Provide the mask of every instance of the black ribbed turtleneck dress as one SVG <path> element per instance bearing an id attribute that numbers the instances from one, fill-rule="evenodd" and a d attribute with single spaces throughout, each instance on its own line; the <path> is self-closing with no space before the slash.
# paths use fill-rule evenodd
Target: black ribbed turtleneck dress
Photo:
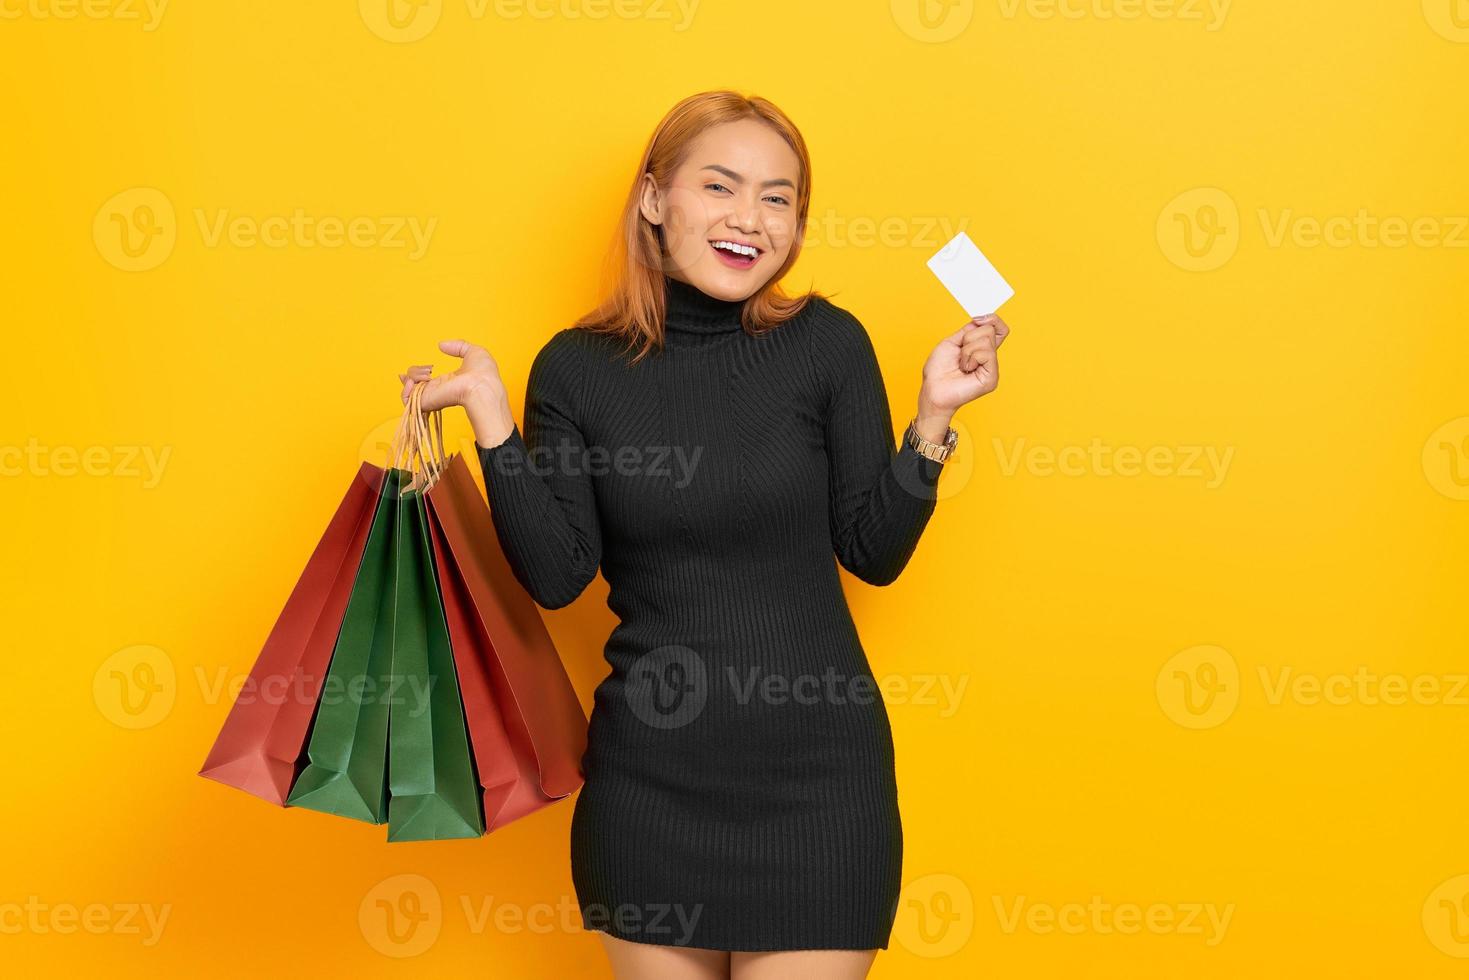
<path id="1" fill-rule="evenodd" d="M 540 350 L 529 373 L 524 423 L 496 447 L 478 446 L 496 534 L 520 582 L 543 608 L 561 608 L 578 596 L 600 568 L 609 586 L 608 605 L 620 620 L 604 646 L 611 673 L 596 687 L 571 834 L 571 867 L 584 927 L 636 942 L 737 951 L 886 948 L 899 896 L 902 842 L 890 724 L 843 593 L 837 563 L 867 583 L 888 584 L 904 569 L 934 508 L 941 465 L 917 454 L 895 431 L 873 344 L 859 320 L 822 297 L 762 337 L 741 329 L 741 303 L 718 300 L 683 282 L 667 278 L 666 345 L 632 366 L 621 341 L 574 327 L 559 331 Z"/>

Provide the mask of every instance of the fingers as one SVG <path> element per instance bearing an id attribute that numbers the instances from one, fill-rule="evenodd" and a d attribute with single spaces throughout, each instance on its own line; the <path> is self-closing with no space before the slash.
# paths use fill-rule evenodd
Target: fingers
<path id="1" fill-rule="evenodd" d="M 437 345 L 441 351 L 452 356 L 462 358 L 466 356 L 476 346 L 462 339 L 441 340 Z"/>
<path id="2" fill-rule="evenodd" d="M 1000 345 L 1008 335 L 1010 331 L 1009 326 L 997 314 L 990 314 L 975 318 L 970 322 L 982 328 L 991 327 L 996 338 L 996 347 Z"/>
<path id="3" fill-rule="evenodd" d="M 417 383 L 429 381 L 431 376 L 431 365 L 415 365 L 409 367 L 408 371 L 397 376 L 404 383 L 401 395 L 402 402 L 406 404 L 413 387 Z"/>
<path id="4" fill-rule="evenodd" d="M 994 362 L 997 345 L 992 332 L 983 327 L 978 327 L 967 334 L 959 355 L 959 365 L 966 373 L 971 373 L 981 365 Z"/>

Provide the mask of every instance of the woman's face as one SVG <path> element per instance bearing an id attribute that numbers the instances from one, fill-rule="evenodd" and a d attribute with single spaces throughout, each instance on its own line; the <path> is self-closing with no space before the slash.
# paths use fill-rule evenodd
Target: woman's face
<path id="1" fill-rule="evenodd" d="M 651 177 L 645 174 L 640 205 L 644 218 L 663 229 L 666 271 L 670 277 L 690 283 L 708 295 L 730 301 L 744 300 L 762 288 L 784 264 L 792 247 L 798 209 L 797 192 L 800 159 L 779 133 L 760 121 L 748 119 L 712 127 L 696 140 L 666 188 L 657 188 Z"/>

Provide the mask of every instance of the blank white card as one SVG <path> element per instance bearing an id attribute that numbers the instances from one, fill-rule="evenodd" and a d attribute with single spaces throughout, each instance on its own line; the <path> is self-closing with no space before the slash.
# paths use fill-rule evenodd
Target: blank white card
<path id="1" fill-rule="evenodd" d="M 1014 290 L 1005 280 L 964 231 L 962 231 L 927 262 L 928 266 L 959 303 L 971 318 L 995 313 L 1004 303 L 1014 296 Z"/>

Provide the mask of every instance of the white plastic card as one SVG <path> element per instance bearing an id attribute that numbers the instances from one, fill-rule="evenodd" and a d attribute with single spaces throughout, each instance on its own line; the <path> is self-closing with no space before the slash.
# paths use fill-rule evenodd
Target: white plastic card
<path id="1" fill-rule="evenodd" d="M 1014 296 L 1014 290 L 968 236 L 963 230 L 927 262 L 928 266 L 964 309 L 971 318 L 994 313 L 1007 301 Z"/>

